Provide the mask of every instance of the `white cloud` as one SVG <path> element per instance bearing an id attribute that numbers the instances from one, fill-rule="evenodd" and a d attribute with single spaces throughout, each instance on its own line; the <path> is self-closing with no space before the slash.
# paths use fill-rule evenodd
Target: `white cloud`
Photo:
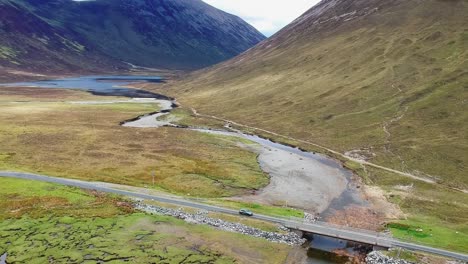
<path id="1" fill-rule="evenodd" d="M 222 10 L 236 15 L 242 18 L 266 35 L 269 36 L 273 34 L 291 22 L 320 1 L 318 0 L 239 0 L 202 0 L 207 3 Z"/>

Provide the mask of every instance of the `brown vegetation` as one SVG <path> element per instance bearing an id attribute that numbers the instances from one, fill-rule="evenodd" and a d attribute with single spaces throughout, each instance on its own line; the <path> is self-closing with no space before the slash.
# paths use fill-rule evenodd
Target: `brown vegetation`
<path id="1" fill-rule="evenodd" d="M 265 186 L 268 182 L 268 176 L 264 175 L 257 163 L 256 154 L 238 147 L 235 139 L 172 128 L 144 129 L 128 128 L 118 125 L 121 121 L 153 111 L 158 107 L 153 104 L 140 104 L 126 103 L 93 105 L 73 104 L 66 102 L 52 102 L 62 96 L 73 100 L 79 92 L 47 90 L 37 89 L 37 95 L 27 87 L 15 90 L 4 90 L 5 99 L 0 101 L 1 108 L 0 117 L 0 169 L 35 172 L 57 176 L 156 188 L 189 196 L 219 197 L 237 195 Z M 83 98 L 95 100 L 102 97 L 92 97 L 86 94 Z M 14 103 L 8 100 L 21 101 Z"/>

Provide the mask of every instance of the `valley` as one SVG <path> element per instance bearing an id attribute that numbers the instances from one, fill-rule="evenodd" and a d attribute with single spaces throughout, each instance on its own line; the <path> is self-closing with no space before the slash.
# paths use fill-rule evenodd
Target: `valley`
<path id="1" fill-rule="evenodd" d="M 362 180 L 363 185 L 381 195 L 402 211 L 398 220 L 386 220 L 387 226 L 398 236 L 424 243 L 430 241 L 437 229 L 442 234 L 452 234 L 450 239 L 433 239 L 434 244 L 450 246 L 466 234 L 468 209 L 467 178 L 467 90 L 467 6 L 466 1 L 443 2 L 430 0 L 421 5 L 416 1 L 323 1 L 276 34 L 243 54 L 223 63 L 185 75 L 181 78 L 159 86 L 144 83 L 136 87 L 176 97 L 181 104 L 194 108 L 200 116 L 230 123 L 235 128 L 299 147 L 310 152 L 322 153 L 341 161 Z M 342 223 L 348 223 L 339 217 L 335 221 Z M 354 213 L 340 213 L 352 217 Z M 426 230 L 424 235 L 415 230 Z"/>
<path id="2" fill-rule="evenodd" d="M 311 0 L 308 6 L 300 1 L 285 2 L 194 0 L 0 0 L 0 199 L 0 264 L 25 263 L 170 263 L 399 264 L 464 264 L 468 259 L 468 0 Z"/>
<path id="3" fill-rule="evenodd" d="M 149 95 L 142 91 L 113 87 L 123 83 L 114 76 L 110 79 L 95 77 L 95 87 L 90 82 L 90 78 L 79 78 L 67 79 L 60 83 L 45 80 L 44 85 L 53 88 L 33 87 L 35 83 L 20 83 L 1 87 L 3 112 L 2 119 L 1 170 L 32 172 L 88 181 L 130 185 L 144 193 L 152 192 L 161 195 L 178 195 L 208 199 L 204 202 L 230 207 L 235 210 L 242 206 L 263 214 L 285 217 L 304 217 L 303 211 L 292 207 L 306 209 L 313 213 L 322 212 L 331 201 L 327 199 L 318 204 L 313 204 L 302 196 L 315 195 L 317 199 L 324 195 L 329 195 L 327 190 L 317 189 L 314 195 L 313 184 L 306 190 L 297 192 L 299 200 L 292 199 L 288 207 L 288 193 L 266 192 L 270 196 L 269 201 L 256 201 L 246 196 L 253 192 L 263 192 L 263 187 L 269 185 L 269 177 L 257 161 L 261 152 L 270 156 L 279 150 L 293 164 L 300 162 L 306 164 L 312 162 L 319 170 L 331 166 L 331 173 L 339 172 L 341 166 L 324 157 L 309 155 L 299 150 L 248 135 L 222 131 L 224 124 L 189 116 L 183 109 L 176 109 L 174 114 L 181 123 L 190 123 L 194 126 L 219 128 L 215 130 L 198 131 L 167 127 L 131 128 L 121 121 L 157 110 L 167 110 L 174 103 L 160 99 L 133 98 L 136 95 Z M 166 166 L 147 167 L 145 171 L 138 171 L 143 163 L 142 157 L 154 161 L 159 157 Z M 172 169 L 177 169 L 172 173 L 179 174 L 172 184 L 166 185 L 160 175 L 168 173 Z M 202 163 L 184 167 L 180 172 L 181 164 L 194 164 L 187 154 L 191 151 L 199 161 L 204 154 L 208 159 Z M 292 179 L 286 169 L 272 174 L 276 178 Z M 123 140 L 126 133 L 140 144 L 147 141 L 136 150 L 134 144 Z M 174 148 L 184 150 L 183 159 L 174 153 L 170 154 Z M 117 156 L 128 152 L 135 153 L 120 162 Z M 10 260 L 19 256 L 14 251 L 8 251 Z M 161 146 L 163 141 L 167 147 L 154 149 L 152 143 Z M 109 96 L 113 94 L 125 95 L 131 98 Z M 167 164 L 168 160 L 178 162 L 176 166 Z M 188 139 L 195 147 L 187 149 Z M 120 134 L 118 138 L 108 137 L 113 134 Z M 234 196 L 231 200 L 219 197 Z M 270 167 L 276 163 L 265 161 Z M 60 86 L 73 88 L 65 91 Z M 105 168 L 99 169 L 98 164 L 104 164 Z M 252 183 L 256 174 L 259 180 Z M 337 175 L 347 181 L 351 179 Z M 86 166 L 86 160 L 93 162 Z M 110 82 L 114 82 L 110 87 L 106 84 Z M 165 98 L 159 95 L 151 95 L 160 98 Z M 180 136 L 187 134 L 187 139 Z M 296 186 L 292 185 L 291 193 Z M 290 155 L 298 156 L 291 159 Z M 337 190 L 338 195 L 343 191 Z M 100 152 L 109 149 L 106 153 Z"/>
<path id="4" fill-rule="evenodd" d="M 146 85 L 141 87 L 177 97 L 182 104 L 189 105 L 202 113 L 298 139 L 315 143 L 341 153 L 353 152 L 362 158 L 375 164 L 441 183 L 451 187 L 466 189 L 467 162 L 466 127 L 467 97 L 466 32 L 467 28 L 466 1 L 451 2 L 431 1 L 422 6 L 413 1 L 375 1 L 371 4 L 357 1 L 349 4 L 333 1 L 324 1 L 278 33 L 247 52 L 233 59 L 210 68 L 201 70 L 165 86 Z M 381 11 L 361 14 L 348 21 L 344 18 L 331 19 L 337 13 L 348 14 L 356 10 L 372 9 L 370 5 Z"/>
<path id="5" fill-rule="evenodd" d="M 241 127 L 239 124 L 203 117 L 194 110 L 177 107 L 177 102 L 166 96 L 125 88 L 126 81 L 156 81 L 160 79 L 145 77 L 114 77 L 96 76 L 37 82 L 9 84 L 2 88 L 2 146 L 2 161 L 0 169 L 4 171 L 30 172 L 75 179 L 97 182 L 101 185 L 120 184 L 125 189 L 140 188 L 139 192 L 180 196 L 235 209 L 242 207 L 251 208 L 254 212 L 275 216 L 304 217 L 303 209 L 308 214 L 333 223 L 367 229 L 380 230 L 381 221 L 401 218 L 401 212 L 387 202 L 384 194 L 377 194 L 338 162 L 323 155 L 308 152 L 236 130 L 232 126 Z M 161 159 L 160 165 L 142 166 L 149 159 L 153 163 Z M 46 126 L 52 136 L 47 142 L 44 133 Z M 135 150 L 136 144 L 131 138 L 138 140 L 139 149 Z M 123 160 L 123 153 L 134 153 Z M 457 244 L 451 244 L 450 249 L 458 249 Z M 48 124 L 40 124 L 45 116 Z M 366 223 L 355 220 L 366 218 Z M 161 178 L 161 174 L 174 176 Z M 154 98 L 134 98 L 134 96 L 149 97 Z M 199 161 L 203 156 L 208 158 L 204 161 Z M 42 140 L 27 140 L 38 137 Z M 62 134 L 51 133 L 62 130 Z M 53 155 L 60 152 L 60 158 Z M 89 166 L 82 167 L 89 160 Z M 20 126 L 15 127 L 12 121 Z M 182 157 L 177 153 L 184 153 Z"/>
<path id="6" fill-rule="evenodd" d="M 162 166 L 155 165 L 144 172 L 139 172 L 142 178 L 152 176 L 152 185 L 179 194 L 200 197 L 214 197 L 233 196 L 240 201 L 267 205 L 292 207 L 304 210 L 313 215 L 322 214 L 326 211 L 340 210 L 349 206 L 367 207 L 363 194 L 358 188 L 352 173 L 344 168 L 337 162 L 322 155 L 304 152 L 296 148 L 283 145 L 252 135 L 244 134 L 240 131 L 224 127 L 220 128 L 193 126 L 185 128 L 177 125 L 177 117 L 171 118 L 175 124 L 157 119 L 173 115 L 171 112 L 177 105 L 176 101 L 161 95 L 116 86 L 126 85 L 124 81 L 159 81 L 159 78 L 119 77 L 106 77 L 98 76 L 66 79 L 59 81 L 47 81 L 9 84 L 3 86 L 33 86 L 37 89 L 52 89 L 68 87 L 77 90 L 85 88 L 87 92 L 95 95 L 114 96 L 101 100 L 88 101 L 42 102 L 4 102 L 5 117 L 14 114 L 20 118 L 19 106 L 25 115 L 21 127 L 25 130 L 14 136 L 18 139 L 27 136 L 28 138 L 41 137 L 43 129 L 34 133 L 34 117 L 28 112 L 37 112 L 42 107 L 41 116 L 61 116 L 66 110 L 67 116 L 50 118 L 47 120 L 60 120 L 53 125 L 57 130 L 68 131 L 79 129 L 84 133 L 83 128 L 78 122 L 72 122 L 75 111 L 82 118 L 84 111 L 108 111 L 134 113 L 159 109 L 155 114 L 145 115 L 131 121 L 121 122 L 108 120 L 108 125 L 118 133 L 136 132 L 138 143 L 145 141 L 143 133 L 154 136 L 160 130 L 166 130 L 167 136 L 163 140 L 172 142 L 171 147 L 187 148 L 188 144 L 179 134 L 205 139 L 205 144 L 217 146 L 205 150 L 210 159 L 205 161 L 205 169 L 199 166 L 185 168 L 177 180 L 182 180 L 178 186 L 166 187 L 158 174 L 167 173 Z M 117 153 L 126 153 L 127 148 L 117 151 L 123 142 L 109 138 L 109 134 L 96 132 L 95 126 L 101 126 L 105 123 L 97 119 L 95 124 L 89 123 L 93 133 L 88 145 L 83 144 L 85 138 L 74 133 L 53 137 L 56 139 L 63 138 L 64 142 L 44 147 L 44 140 L 29 142 L 24 152 L 20 152 L 11 137 L 5 137 L 2 152 L 7 154 L 2 170 L 15 169 L 21 164 L 21 171 L 44 173 L 50 175 L 59 175 L 67 165 L 66 177 L 81 179 L 90 179 L 120 184 L 144 185 L 144 181 L 134 174 L 123 174 L 122 171 L 134 171 L 141 167 L 142 157 L 150 159 L 154 157 L 165 161 L 178 159 L 177 155 L 169 156 L 166 149 L 152 150 L 150 154 L 138 155 L 141 150 L 145 150 L 149 147 L 143 144 L 140 151 L 133 150 L 137 157 L 126 158 L 126 163 L 115 163 Z M 48 159 L 54 153 L 61 153 L 60 162 L 48 162 L 49 169 L 45 170 L 32 164 L 41 163 L 30 158 L 46 155 Z M 81 167 L 87 154 L 92 152 L 94 171 L 85 171 L 76 173 L 81 169 L 72 165 L 74 161 Z M 96 143 L 108 140 L 108 152 L 96 152 Z M 181 185 L 196 184 L 200 189 L 192 189 L 189 193 L 182 192 Z M 3 134 L 11 134 L 15 129 L 12 124 L 5 123 L 8 128 Z M 114 166 L 96 170 L 96 164 L 105 164 Z M 116 95 L 124 95 L 133 99 L 114 100 Z M 223 152 L 232 154 L 224 161 L 220 156 Z M 243 157 L 244 163 L 239 159 L 229 161 L 236 154 Z M 200 148 L 195 148 L 186 150 L 204 153 Z M 97 118 L 104 118 L 106 112 L 100 112 Z M 337 204 L 340 208 L 330 208 L 330 204 Z M 73 146 L 73 152 L 63 148 Z M 170 136 L 180 141 L 177 145 Z M 146 96 L 151 98 L 135 98 L 135 96 Z M 119 178 L 111 177 L 119 173 Z M 256 172 L 258 180 L 253 179 Z M 11 142 L 11 149 L 6 143 Z M 19 161 L 18 156 L 25 158 Z M 106 148 L 98 147 L 102 151 Z M 176 168 L 180 170 L 180 164 Z"/>

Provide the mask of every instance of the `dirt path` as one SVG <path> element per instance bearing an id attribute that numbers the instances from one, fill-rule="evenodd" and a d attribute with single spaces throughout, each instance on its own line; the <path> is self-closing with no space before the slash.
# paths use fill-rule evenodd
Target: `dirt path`
<path id="1" fill-rule="evenodd" d="M 405 115 L 409 108 L 410 107 L 406 106 L 402 114 L 393 118 L 387 122 L 384 122 L 383 126 L 383 130 L 386 135 L 384 147 L 384 150 L 392 155 L 396 156 L 400 161 L 401 163 L 401 167 L 404 171 L 407 166 L 405 161 L 399 154 L 395 153 L 391 150 L 391 143 L 390 139 L 392 135 L 391 134 L 389 130 L 389 127 L 393 124 L 401 120 Z"/>

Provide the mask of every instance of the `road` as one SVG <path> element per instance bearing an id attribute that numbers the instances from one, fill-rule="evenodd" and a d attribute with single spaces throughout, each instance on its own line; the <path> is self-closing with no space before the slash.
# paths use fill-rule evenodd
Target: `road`
<path id="1" fill-rule="evenodd" d="M 289 228 L 306 232 L 337 238 L 379 246 L 388 248 L 391 247 L 397 247 L 439 255 L 468 262 L 468 255 L 420 245 L 404 242 L 373 232 L 330 225 L 322 222 L 312 223 L 305 223 L 288 219 L 255 214 L 252 218 L 269 222 L 281 224 Z M 238 215 L 238 211 L 230 209 L 209 205 L 174 197 L 146 194 L 106 187 L 99 183 L 59 178 L 36 174 L 0 171 L 0 177 L 14 178 L 46 182 L 58 184 L 85 189 L 115 194 L 148 200 L 152 200 L 164 203 L 204 210 L 234 215 Z"/>

